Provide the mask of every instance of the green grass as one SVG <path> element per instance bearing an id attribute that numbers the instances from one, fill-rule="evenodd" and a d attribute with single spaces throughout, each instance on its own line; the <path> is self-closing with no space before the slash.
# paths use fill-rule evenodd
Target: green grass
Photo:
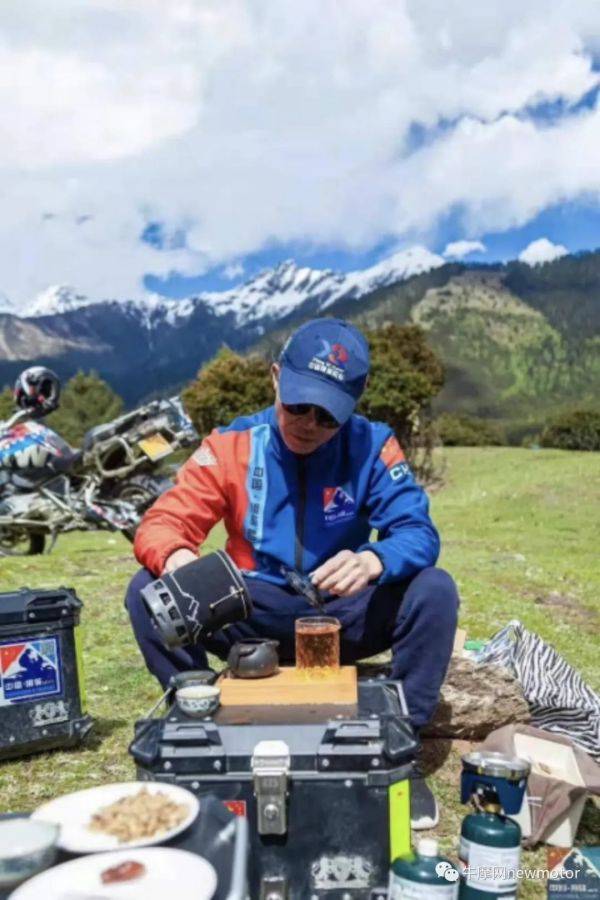
<path id="1" fill-rule="evenodd" d="M 542 451 L 500 448 L 459 448 L 445 451 L 448 463 L 444 488 L 432 497 L 432 515 L 442 534 L 443 551 L 440 562 L 457 579 L 462 599 L 460 623 L 472 637 L 486 637 L 514 617 L 549 641 L 574 665 L 596 690 L 600 688 L 600 662 L 597 643 L 600 630 L 600 569 L 598 565 L 598 538 L 600 531 L 600 455 L 547 450 Z"/>
<path id="2" fill-rule="evenodd" d="M 445 451 L 445 486 L 432 496 L 432 513 L 443 537 L 442 563 L 457 579 L 462 599 L 460 624 L 471 637 L 487 637 L 514 617 L 549 641 L 572 663 L 595 689 L 600 688 L 598 641 L 600 613 L 600 577 L 597 548 L 600 501 L 600 455 L 500 448 L 455 448 Z M 94 732 L 82 748 L 66 752 L 56 751 L 0 764 L 0 811 L 33 809 L 38 803 L 63 793 L 105 782 L 134 778 L 134 769 L 127 752 L 135 718 L 142 717 L 161 694 L 158 685 L 146 671 L 134 640 L 122 602 L 126 584 L 136 569 L 129 544 L 119 536 L 98 533 L 62 537 L 50 556 L 0 560 L 2 591 L 27 585 L 36 587 L 73 586 L 85 604 L 83 619 L 84 653 L 89 710 L 97 722 Z M 453 854 L 464 809 L 457 798 L 462 743 L 429 742 L 425 752 L 443 814 L 436 833 L 445 851 Z M 578 837 L 581 843 L 597 843 L 600 832 L 599 811 L 589 802 Z M 526 865 L 545 867 L 545 850 L 524 854 Z M 546 896 L 541 885 L 524 884 L 520 896 L 529 898 Z M 217 527 L 208 540 L 211 547 L 221 546 L 224 532 Z"/>
<path id="3" fill-rule="evenodd" d="M 440 563 L 456 578 L 461 596 L 460 626 L 472 637 L 487 638 L 511 619 L 517 619 L 548 641 L 575 667 L 595 690 L 600 689 L 600 571 L 597 546 L 600 522 L 600 455 L 546 450 L 541 451 L 501 448 L 455 448 L 444 451 L 447 462 L 444 487 L 431 497 L 432 515 L 441 533 L 443 549 Z M 427 752 L 434 788 L 444 814 L 436 831 L 443 847 L 452 855 L 464 810 L 456 799 L 461 754 L 467 747 L 461 742 L 429 742 Z M 576 838 L 580 844 L 597 844 L 600 839 L 600 810 L 589 800 Z M 523 854 L 524 866 L 546 868 L 546 852 L 544 848 Z M 545 887 L 531 882 L 522 885 L 520 896 L 527 898 L 546 897 Z"/>

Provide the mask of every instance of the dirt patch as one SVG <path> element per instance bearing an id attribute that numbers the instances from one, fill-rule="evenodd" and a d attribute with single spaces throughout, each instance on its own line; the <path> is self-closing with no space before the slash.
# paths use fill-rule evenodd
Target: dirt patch
<path id="1" fill-rule="evenodd" d="M 597 612 L 582 605 L 573 595 L 567 594 L 563 594 L 557 591 L 553 591 L 547 594 L 537 594 L 532 597 L 535 604 L 550 609 L 555 609 L 561 614 L 572 619 L 574 621 L 592 628 L 595 631 L 600 629 L 600 618 Z"/>
<path id="2" fill-rule="evenodd" d="M 480 743 L 461 739 L 431 738 L 423 738 L 422 747 L 419 757 L 425 776 L 436 773 L 452 784 L 459 785 L 461 768 L 460 763 L 461 756 L 478 747 Z"/>

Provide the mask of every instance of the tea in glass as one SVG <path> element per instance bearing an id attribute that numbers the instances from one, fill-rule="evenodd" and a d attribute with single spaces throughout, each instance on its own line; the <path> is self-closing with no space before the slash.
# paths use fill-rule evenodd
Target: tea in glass
<path id="1" fill-rule="evenodd" d="M 340 623 L 337 618 L 325 616 L 315 616 L 297 619 L 295 625 L 296 667 L 300 669 L 315 668 L 339 668 L 340 662 Z"/>

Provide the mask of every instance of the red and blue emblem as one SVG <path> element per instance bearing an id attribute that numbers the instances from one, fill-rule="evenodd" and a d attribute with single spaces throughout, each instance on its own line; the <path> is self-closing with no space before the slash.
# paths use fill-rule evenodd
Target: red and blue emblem
<path id="1" fill-rule="evenodd" d="M 323 488 L 323 506 L 325 525 L 330 525 L 356 517 L 356 505 L 354 500 L 350 494 L 340 486 L 336 487 L 327 487 Z"/>
<path id="2" fill-rule="evenodd" d="M 340 343 L 335 343 L 331 345 L 331 349 L 328 358 L 329 361 L 337 365 L 344 367 L 349 358 L 348 350 Z"/>
<path id="3" fill-rule="evenodd" d="M 349 353 L 346 347 L 340 343 L 331 343 L 323 338 L 320 338 L 322 349 L 316 354 L 317 358 L 325 360 L 332 364 L 344 368 L 349 358 Z"/>
<path id="4" fill-rule="evenodd" d="M 60 654 L 57 637 L 53 636 L 37 640 L 23 639 L 0 644 L 0 704 L 55 695 L 61 692 L 61 677 Z"/>

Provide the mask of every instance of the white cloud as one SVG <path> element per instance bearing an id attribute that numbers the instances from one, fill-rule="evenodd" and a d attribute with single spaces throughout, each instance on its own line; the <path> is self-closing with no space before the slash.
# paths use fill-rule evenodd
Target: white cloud
<path id="1" fill-rule="evenodd" d="M 243 264 L 239 262 L 229 264 L 223 268 L 222 273 L 225 278 L 229 280 L 233 280 L 239 278 L 243 275 L 245 270 Z"/>
<path id="2" fill-rule="evenodd" d="M 562 245 L 553 243 L 545 237 L 532 241 L 519 255 L 519 260 L 531 266 L 551 261 L 567 254 L 568 252 L 567 248 Z"/>
<path id="3" fill-rule="evenodd" d="M 448 243 L 442 255 L 447 258 L 452 258 L 461 259 L 468 255 L 478 252 L 485 252 L 486 248 L 484 244 L 479 241 L 460 240 L 454 242 Z"/>
<path id="4" fill-rule="evenodd" d="M 405 187 L 397 196 L 397 228 L 426 229 L 449 209 L 461 209 L 463 231 L 483 233 L 520 226 L 547 207 L 567 199 L 587 196 L 597 199 L 600 192 L 600 160 L 596 150 L 600 137 L 600 109 L 597 104 L 593 109 L 582 111 L 557 125 L 541 128 L 533 122 L 506 114 L 490 124 L 470 119 L 463 119 L 453 131 L 432 146 L 397 165 Z M 425 182 L 427 191 L 418 188 Z"/>
<path id="5" fill-rule="evenodd" d="M 600 192 L 600 111 L 594 107 L 563 118 L 552 129 L 527 117 L 527 108 L 560 98 L 568 108 L 599 81 L 588 49 L 600 45 L 600 23 L 595 0 L 547 5 L 546 0 L 489 0 L 476 8 L 465 0 L 396 0 L 307 0 L 300 4 L 276 0 L 113 0 L 24 0 L 0 6 L 0 198 L 0 290 L 20 304 L 51 284 L 67 283 L 92 296 L 134 296 L 141 293 L 144 273 L 167 277 L 172 270 L 190 275 L 230 263 L 274 240 L 363 249 L 393 235 L 402 243 L 425 241 L 449 209 L 462 210 L 461 231 L 476 235 L 521 224 L 552 203 Z M 162 251 L 138 240 L 151 221 L 163 221 L 166 232 L 186 231 L 186 246 Z M 424 146 L 410 153 L 409 130 L 415 121 L 429 134 Z"/>

